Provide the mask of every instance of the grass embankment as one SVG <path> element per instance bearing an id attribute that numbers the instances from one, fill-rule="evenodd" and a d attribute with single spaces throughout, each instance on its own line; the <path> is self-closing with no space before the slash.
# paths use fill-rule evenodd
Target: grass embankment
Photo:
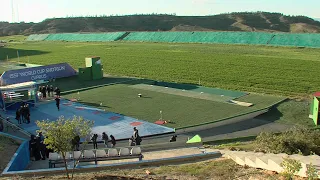
<path id="1" fill-rule="evenodd" d="M 288 100 L 271 109 L 269 112 L 257 117 L 259 119 L 274 121 L 279 123 L 290 124 L 306 126 L 307 127 L 312 128 L 316 127 L 313 121 L 313 120 L 308 117 L 309 116 L 310 102 L 304 100 L 302 101 Z"/>
<path id="2" fill-rule="evenodd" d="M 0 172 L 2 172 L 6 167 L 9 162 L 19 146 L 18 143 L 13 140 L 9 138 L 4 137 L 0 135 L 0 157 L 1 155 L 0 162 Z"/>
<path id="3" fill-rule="evenodd" d="M 4 36 L 0 37 L 0 41 L 9 42 L 21 42 L 25 40 L 28 36 L 18 35 L 14 35 L 16 36 Z"/>
<path id="4" fill-rule="evenodd" d="M 152 179 L 156 180 L 171 179 L 196 180 L 209 179 L 221 180 L 230 179 L 241 179 L 245 180 L 250 179 L 267 179 L 274 180 L 279 179 L 280 176 L 274 173 L 270 174 L 266 173 L 266 171 L 250 168 L 240 166 L 231 160 L 227 159 L 216 159 L 218 160 L 213 160 L 201 162 L 182 165 L 172 166 L 148 167 L 144 168 L 127 170 L 108 170 L 100 172 L 94 173 L 84 173 L 75 175 L 75 179 L 84 180 L 95 180 L 104 179 L 108 180 L 125 179 Z M 63 174 L 58 176 L 53 176 L 43 177 L 40 179 L 64 179 Z M 149 176 L 146 174 L 146 169 L 152 173 Z"/>
<path id="5" fill-rule="evenodd" d="M 109 42 L 111 43 L 82 43 L 60 42 L 28 42 L 21 44 L 10 44 L 9 48 L 23 50 L 20 54 L 20 61 L 28 61 L 26 56 L 30 55 L 30 63 L 41 64 L 48 64 L 64 62 L 69 62 L 74 68 L 85 67 L 84 57 L 95 55 L 101 56 L 105 73 L 120 75 L 141 77 L 172 82 L 197 83 L 201 80 L 201 84 L 205 86 L 253 92 L 306 97 L 311 93 L 317 91 L 320 85 L 320 81 L 314 80 L 318 75 L 320 49 L 304 49 L 284 47 L 274 47 L 242 45 L 187 44 L 149 43 Z M 1 59 L 5 59 L 8 54 L 10 59 L 16 60 L 16 51 L 10 51 L 5 48 L 0 48 Z"/>

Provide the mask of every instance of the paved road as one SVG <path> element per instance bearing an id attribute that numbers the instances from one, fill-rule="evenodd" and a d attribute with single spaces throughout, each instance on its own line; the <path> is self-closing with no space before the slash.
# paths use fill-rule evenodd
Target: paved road
<path id="1" fill-rule="evenodd" d="M 264 120 L 255 118 L 251 119 L 245 120 L 238 122 L 231 122 L 225 125 L 219 126 L 204 130 L 185 133 L 177 133 L 177 142 L 186 142 L 190 138 L 198 134 L 202 137 L 203 141 L 211 141 L 223 139 L 240 137 L 257 135 L 261 132 L 279 132 L 284 131 L 294 126 L 292 125 L 287 125 Z M 165 135 L 154 137 L 143 138 L 142 144 L 148 144 L 163 143 L 168 142 L 172 134 L 168 134 L 170 135 Z M 118 142 L 118 145 L 127 145 L 128 143 L 127 141 Z"/>
<path id="2" fill-rule="evenodd" d="M 176 132 L 177 138 L 177 142 L 186 142 L 190 138 L 198 134 L 202 137 L 203 141 L 212 141 L 216 140 L 232 138 L 257 135 L 262 131 L 267 132 L 279 132 L 284 131 L 292 127 L 294 125 L 287 125 L 264 120 L 260 119 L 254 118 L 252 119 L 244 120 L 237 122 L 230 122 L 227 124 L 214 127 L 204 130 L 185 133 Z M 169 142 L 170 137 L 174 134 L 163 135 L 159 136 L 143 138 L 142 144 L 149 144 L 164 143 Z M 29 139 L 25 134 L 19 132 L 15 132 L 9 129 L 9 133 L 16 136 Z M 117 144 L 118 147 L 128 146 L 128 140 L 118 141 Z M 88 145 L 88 147 L 90 150 L 92 145 Z M 103 148 L 102 144 L 100 147 Z"/>

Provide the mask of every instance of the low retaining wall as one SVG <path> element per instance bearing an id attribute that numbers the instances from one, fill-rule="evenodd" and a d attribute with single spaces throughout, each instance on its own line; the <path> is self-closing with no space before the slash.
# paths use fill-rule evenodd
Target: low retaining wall
<path id="1" fill-rule="evenodd" d="M 158 159 L 152 160 L 145 160 L 133 162 L 128 162 L 112 164 L 101 165 L 97 165 L 81 166 L 79 168 L 75 169 L 75 172 L 81 172 L 81 173 L 85 172 L 100 171 L 106 169 L 110 170 L 111 169 L 119 169 L 136 168 L 144 166 L 156 166 L 172 164 L 181 163 L 191 162 L 209 159 L 218 158 L 223 156 L 220 152 L 209 152 L 207 153 L 198 154 L 169 158 Z M 36 174 L 37 176 L 44 175 L 52 175 L 54 172 L 54 175 L 61 174 L 65 173 L 65 168 L 56 168 L 52 169 L 30 170 L 20 171 L 4 172 L 6 173 L 1 174 L 6 177 L 11 176 L 33 176 Z"/>

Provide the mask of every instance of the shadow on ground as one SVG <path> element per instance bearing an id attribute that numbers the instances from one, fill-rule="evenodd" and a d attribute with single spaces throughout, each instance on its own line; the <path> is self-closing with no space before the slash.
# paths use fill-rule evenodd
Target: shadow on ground
<path id="1" fill-rule="evenodd" d="M 50 52 L 45 51 L 31 50 L 17 49 L 5 47 L 4 48 L 0 48 L 0 60 L 6 60 L 8 55 L 9 60 L 10 59 L 17 58 L 19 53 L 19 57 L 29 56 L 40 55 L 50 53 Z"/>

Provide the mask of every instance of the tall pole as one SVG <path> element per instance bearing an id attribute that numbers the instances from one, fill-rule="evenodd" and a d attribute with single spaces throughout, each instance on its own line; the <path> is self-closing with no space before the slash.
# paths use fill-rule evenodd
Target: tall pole
<path id="1" fill-rule="evenodd" d="M 16 22 L 20 23 L 19 22 L 19 14 L 18 3 L 16 3 Z"/>
<path id="2" fill-rule="evenodd" d="M 15 17 L 14 6 L 14 0 L 11 0 L 12 12 L 12 23 L 16 22 L 15 21 Z"/>

